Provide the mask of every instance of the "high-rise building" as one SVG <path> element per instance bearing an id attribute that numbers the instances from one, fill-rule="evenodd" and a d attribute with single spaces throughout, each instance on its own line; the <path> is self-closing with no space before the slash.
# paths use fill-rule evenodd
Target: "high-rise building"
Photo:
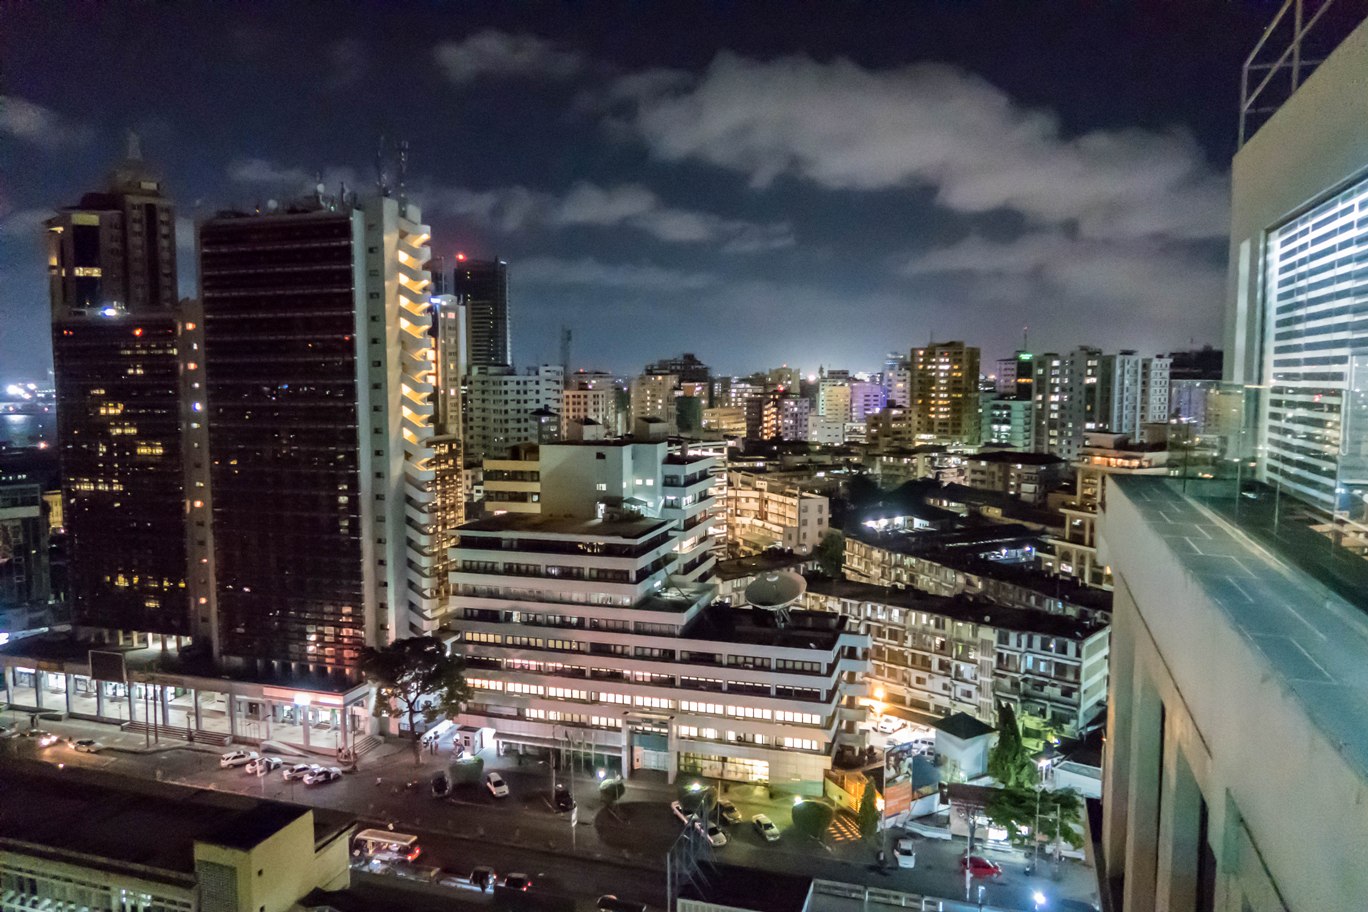
<path id="1" fill-rule="evenodd" d="M 980 430 L 979 405 L 979 350 L 956 340 L 913 349 L 909 358 L 911 377 L 909 413 L 913 419 L 916 436 L 924 441 L 973 444 L 978 442 Z"/>
<path id="2" fill-rule="evenodd" d="M 68 533 L 69 596 L 76 625 L 126 643 L 146 643 L 147 634 L 186 637 L 208 634 L 208 617 L 190 611 L 192 598 L 206 597 L 187 576 L 190 528 L 206 519 L 202 497 L 187 491 L 185 444 L 188 402 L 182 395 L 197 364 L 190 348 L 198 327 L 184 318 L 176 297 L 174 211 L 156 179 L 142 162 L 136 139 L 131 139 L 127 159 L 112 173 L 106 192 L 91 193 L 47 221 L 54 366 L 64 519 Z"/>
<path id="3" fill-rule="evenodd" d="M 43 503 L 41 486 L 27 479 L 10 480 L 0 473 L 0 614 L 13 609 L 46 606 L 50 593 L 49 570 L 49 529 Z M 0 626 L 0 632 L 8 632 L 9 628 Z"/>
<path id="4" fill-rule="evenodd" d="M 853 424 L 863 426 L 869 415 L 876 414 L 884 408 L 887 402 L 887 392 L 881 384 L 868 381 L 855 380 L 848 387 L 849 404 L 848 421 Z M 839 413 L 827 417 L 841 417 Z"/>
<path id="5" fill-rule="evenodd" d="M 1103 420 L 1104 408 L 1100 393 L 1101 360 L 1102 354 L 1099 349 L 1083 346 L 1061 356 L 1056 353 L 1046 353 L 1035 357 L 1032 388 L 1035 405 L 1033 412 L 1033 449 L 1038 452 L 1052 453 L 1070 462 L 1076 460 L 1081 452 L 1085 431 L 1096 429 Z"/>
<path id="6" fill-rule="evenodd" d="M 1169 377 L 1170 359 L 1164 356 L 1144 357 L 1130 349 L 1116 354 L 1102 355 L 1099 362 L 1097 390 L 1099 409 L 1095 429 L 1105 429 L 1120 434 L 1139 436 L 1144 424 L 1168 421 L 1170 382 Z"/>
<path id="7" fill-rule="evenodd" d="M 433 569 L 440 599 L 449 595 L 450 554 L 456 542 L 455 530 L 465 519 L 466 487 L 464 481 L 464 409 L 463 382 L 468 370 L 468 308 L 453 294 L 432 295 L 432 330 L 435 351 L 434 378 L 435 393 L 430 466 L 433 476 L 431 483 L 433 497 L 430 512 L 433 541 L 432 548 Z"/>
<path id="8" fill-rule="evenodd" d="M 889 352 L 886 358 L 881 378 L 885 393 L 885 400 L 888 405 L 897 406 L 907 406 L 910 381 L 910 371 L 908 362 L 905 356 L 898 352 Z"/>
<path id="9" fill-rule="evenodd" d="M 467 306 L 469 339 L 468 357 L 470 366 L 512 366 L 508 284 L 508 264 L 501 260 L 478 261 L 466 259 L 463 254 L 458 254 L 453 274 L 453 292 Z"/>
<path id="10" fill-rule="evenodd" d="M 434 629 L 440 588 L 433 556 L 434 507 L 438 496 L 433 439 L 451 415 L 449 376 L 443 395 L 427 271 L 427 230 L 415 207 L 390 198 L 375 198 L 362 204 L 318 198 L 265 214 L 222 213 L 200 227 L 200 277 L 204 315 L 205 410 L 208 416 L 217 608 L 216 653 L 227 665 L 261 673 L 312 673 L 355 680 L 361 647 Z"/>
<path id="11" fill-rule="evenodd" d="M 1008 446 L 1022 452 L 1031 451 L 1032 444 L 1034 403 L 1029 399 L 1004 398 L 983 401 L 981 408 L 981 442 L 985 445 Z"/>
<path id="12" fill-rule="evenodd" d="M 681 384 L 700 383 L 705 384 L 705 391 L 711 384 L 712 377 L 709 366 L 701 361 L 692 353 L 685 352 L 681 356 L 661 359 L 647 366 L 644 373 L 649 374 L 671 374 L 676 376 Z M 704 392 L 704 397 L 709 394 Z"/>
<path id="13" fill-rule="evenodd" d="M 1012 357 L 998 360 L 995 378 L 995 392 L 999 397 L 1028 400 L 1032 398 L 1032 385 L 1034 373 L 1034 357 L 1032 353 L 1018 350 Z"/>

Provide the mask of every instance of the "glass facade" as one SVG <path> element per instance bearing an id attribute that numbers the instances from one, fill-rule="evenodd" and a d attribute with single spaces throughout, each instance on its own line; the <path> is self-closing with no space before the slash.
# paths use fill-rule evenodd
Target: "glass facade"
<path id="1" fill-rule="evenodd" d="M 1368 364 L 1368 183 L 1367 179 L 1335 195 L 1270 233 L 1267 240 L 1265 377 L 1267 392 L 1261 442 L 1266 478 L 1323 509 L 1354 520 L 1364 520 L 1368 501 Z"/>
<path id="2" fill-rule="evenodd" d="M 303 216 L 225 217 L 207 222 L 201 229 L 201 273 L 212 502 L 221 654 L 254 664 L 353 676 L 365 634 L 362 498 L 358 379 L 368 372 L 357 364 L 354 215 L 346 211 Z"/>

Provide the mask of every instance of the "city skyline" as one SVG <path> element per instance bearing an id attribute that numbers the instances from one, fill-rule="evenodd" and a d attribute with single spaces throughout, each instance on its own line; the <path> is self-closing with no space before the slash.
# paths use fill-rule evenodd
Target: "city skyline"
<path id="1" fill-rule="evenodd" d="M 960 337 L 992 357 L 1011 353 L 1029 323 L 1034 350 L 1067 350 L 1080 343 L 1157 352 L 1218 341 L 1225 262 L 1225 164 L 1235 143 L 1237 66 L 1267 17 L 1264 10 L 1210 10 L 1187 17 L 1071 9 L 1051 13 L 1038 48 L 1022 35 L 1036 20 L 1006 6 L 979 4 L 971 16 L 930 8 L 889 18 L 856 7 L 837 24 L 801 19 L 778 26 L 756 11 L 688 16 L 678 6 L 581 17 L 553 8 L 532 27 L 494 8 L 456 18 L 408 12 L 369 26 L 346 9 L 310 26 L 309 52 L 290 51 L 300 17 L 287 8 L 149 10 L 93 18 L 79 36 L 37 7 L 14 11 L 7 46 L 3 166 L 15 179 L 0 197 L 0 267 L 9 279 L 0 295 L 0 359 L 11 376 L 40 376 L 49 363 L 43 328 L 41 220 L 100 181 L 121 155 L 126 129 L 137 129 L 177 208 L 181 294 L 196 294 L 193 222 L 224 208 L 254 205 L 310 189 L 321 172 L 329 190 L 370 187 L 378 138 L 410 143 L 408 189 L 434 227 L 433 253 L 509 260 L 514 360 L 521 366 L 557 361 L 560 325 L 574 328 L 573 366 L 628 372 L 679 347 L 691 349 L 720 371 L 737 373 L 778 363 L 875 369 L 885 351 Z M 95 109 L 54 61 L 73 55 L 103 60 L 118 75 L 176 70 L 173 53 L 196 57 L 196 90 L 128 78 Z M 419 77 L 406 113 L 385 103 L 400 72 Z M 807 128 L 822 117 L 855 117 L 855 141 Z M 1109 34 L 1132 49 L 1136 59 L 1112 60 L 1094 45 Z M 1004 35 L 985 43 L 973 24 L 999 22 Z M 174 51 L 139 36 L 177 33 Z M 417 27 L 424 38 L 399 46 L 398 33 Z M 339 103 L 351 116 L 318 116 Z M 660 346 L 662 334 L 688 343 Z"/>

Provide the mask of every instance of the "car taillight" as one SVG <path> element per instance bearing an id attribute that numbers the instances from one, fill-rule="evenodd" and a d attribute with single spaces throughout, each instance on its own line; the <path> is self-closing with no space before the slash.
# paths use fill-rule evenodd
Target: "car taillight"
<path id="1" fill-rule="evenodd" d="M 411 862 L 417 859 L 421 853 L 421 847 L 414 847 L 408 854 L 406 857 Z"/>

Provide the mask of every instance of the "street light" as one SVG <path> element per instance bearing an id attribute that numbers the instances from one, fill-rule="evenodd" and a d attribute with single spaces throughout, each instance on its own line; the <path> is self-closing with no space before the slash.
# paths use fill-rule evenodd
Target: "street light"
<path id="1" fill-rule="evenodd" d="M 1037 890 L 1032 893 L 1032 898 L 1036 912 L 1038 912 L 1046 904 L 1046 897 L 1042 892 Z"/>

